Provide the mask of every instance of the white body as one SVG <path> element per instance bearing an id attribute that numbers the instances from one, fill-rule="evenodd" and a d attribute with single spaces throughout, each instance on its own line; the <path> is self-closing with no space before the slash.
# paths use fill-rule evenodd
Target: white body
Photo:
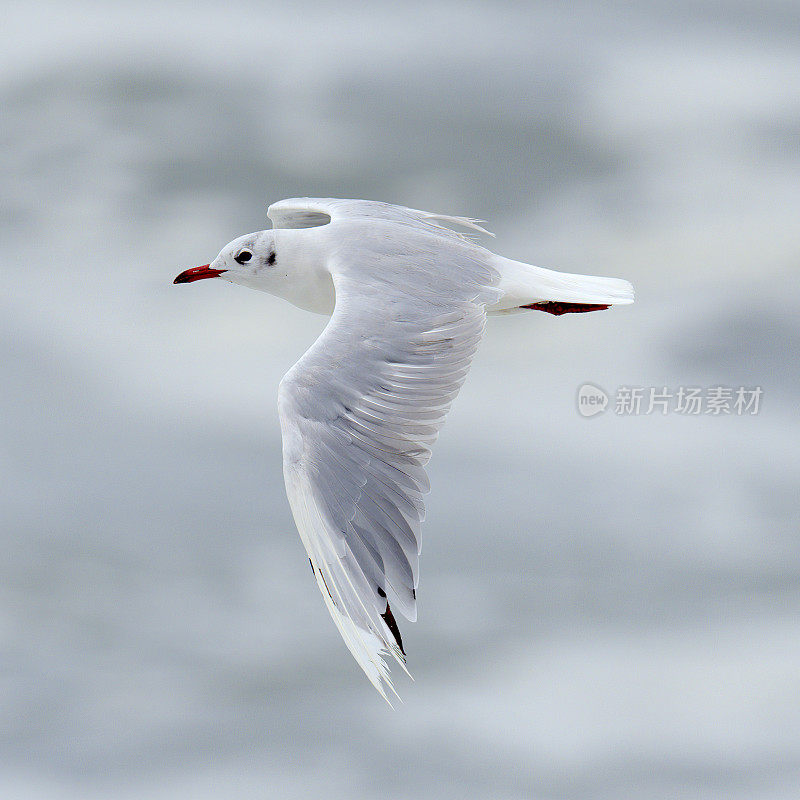
<path id="1" fill-rule="evenodd" d="M 332 227 L 327 224 L 318 227 L 295 229 L 276 229 L 248 236 L 268 235 L 274 237 L 278 268 L 268 283 L 260 278 L 231 272 L 225 279 L 274 294 L 305 310 L 328 315 L 332 314 L 335 300 L 332 272 L 335 268 L 331 256 L 337 249 L 337 239 L 346 232 L 347 223 Z M 562 302 L 609 305 L 633 303 L 633 288 L 627 280 L 564 273 L 516 261 L 497 255 L 469 240 L 462 239 L 446 243 L 452 247 L 467 248 L 498 274 L 499 297 L 485 307 L 488 314 L 494 314 L 520 310 L 522 306 L 538 302 Z M 352 235 L 358 236 L 357 227 L 364 222 L 349 223 L 356 229 Z"/>

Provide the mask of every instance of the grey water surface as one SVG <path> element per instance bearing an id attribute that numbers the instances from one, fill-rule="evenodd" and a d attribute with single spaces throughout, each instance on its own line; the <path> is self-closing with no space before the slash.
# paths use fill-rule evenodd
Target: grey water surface
<path id="1" fill-rule="evenodd" d="M 660 798 L 788 799 L 800 796 L 800 510 L 798 506 L 800 299 L 800 6 L 795 2 L 500 3 L 338 4 L 54 2 L 9 7 L 0 50 L 0 365 L 0 795 L 4 798 L 523 798 L 577 800 Z M 279 378 L 321 331 L 325 320 L 219 280 L 173 287 L 177 272 L 209 261 L 232 237 L 265 227 L 268 202 L 296 195 L 363 197 L 487 219 L 499 253 L 549 267 L 628 278 L 638 289 L 635 306 L 557 318 L 535 313 L 490 320 L 485 341 L 434 452 L 416 624 L 401 624 L 414 682 L 397 678 L 403 705 L 390 712 L 360 673 L 323 608 L 285 499 L 275 398 Z M 762 387 L 758 414 L 615 414 L 618 388 Z M 610 395 L 605 413 L 583 419 L 575 405 L 578 388 L 589 381 Z"/>

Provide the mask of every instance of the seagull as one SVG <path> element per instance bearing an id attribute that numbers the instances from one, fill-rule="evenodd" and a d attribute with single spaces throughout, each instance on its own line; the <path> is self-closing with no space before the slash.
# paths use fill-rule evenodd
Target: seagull
<path id="1" fill-rule="evenodd" d="M 415 622 L 422 521 L 425 516 L 424 496 L 430 488 L 425 468 L 442 424 L 466 376 L 484 331 L 487 315 L 541 310 L 554 315 L 601 310 L 634 302 L 633 286 L 621 279 L 562 273 L 501 257 L 477 243 L 477 234 L 489 234 L 476 219 L 429 213 L 397 205 L 365 200 L 297 198 L 278 201 L 267 208 L 273 229 L 247 234 L 228 243 L 211 263 L 186 270 L 174 279 L 175 284 L 216 277 L 281 297 L 296 306 L 331 317 L 321 335 L 279 383 L 278 406 L 282 435 L 285 485 L 293 516 L 325 604 L 353 657 L 390 706 L 389 691 L 397 696 L 386 659 L 391 655 L 407 674 L 405 648 L 395 614 Z"/>

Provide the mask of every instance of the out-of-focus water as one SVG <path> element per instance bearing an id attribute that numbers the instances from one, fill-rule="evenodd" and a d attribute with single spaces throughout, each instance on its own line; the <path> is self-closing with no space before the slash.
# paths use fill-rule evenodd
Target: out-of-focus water
<path id="1" fill-rule="evenodd" d="M 800 792 L 800 519 L 797 496 L 800 212 L 800 8 L 797 3 L 457 4 L 116 4 L 52 2 L 8 8 L 0 51 L 0 265 L 0 420 L 3 499 L 0 518 L 0 797 L 15 798 L 397 797 L 402 798 L 796 798 Z M 208 260 L 233 236 L 263 227 L 269 201 L 304 194 L 365 197 L 488 219 L 504 255 L 572 271 L 627 277 L 638 289 L 637 305 L 600 314 L 556 318 L 533 314 L 491 321 L 486 340 L 434 453 L 417 622 L 402 629 L 416 683 L 397 681 L 406 704 L 390 713 L 351 661 L 316 591 L 284 497 L 275 398 L 278 379 L 322 329 L 325 320 L 220 281 L 174 288 L 175 273 Z M 587 380 L 600 386 L 763 386 L 758 416 L 578 416 L 575 390 Z"/>

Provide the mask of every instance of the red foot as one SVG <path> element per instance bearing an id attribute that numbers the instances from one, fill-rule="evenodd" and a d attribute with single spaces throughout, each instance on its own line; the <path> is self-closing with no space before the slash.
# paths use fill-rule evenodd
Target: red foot
<path id="1" fill-rule="evenodd" d="M 582 313 L 608 309 L 610 305 L 594 304 L 568 303 L 552 301 L 546 301 L 519 306 L 520 308 L 538 310 L 555 315 L 560 315 L 568 313 Z"/>

